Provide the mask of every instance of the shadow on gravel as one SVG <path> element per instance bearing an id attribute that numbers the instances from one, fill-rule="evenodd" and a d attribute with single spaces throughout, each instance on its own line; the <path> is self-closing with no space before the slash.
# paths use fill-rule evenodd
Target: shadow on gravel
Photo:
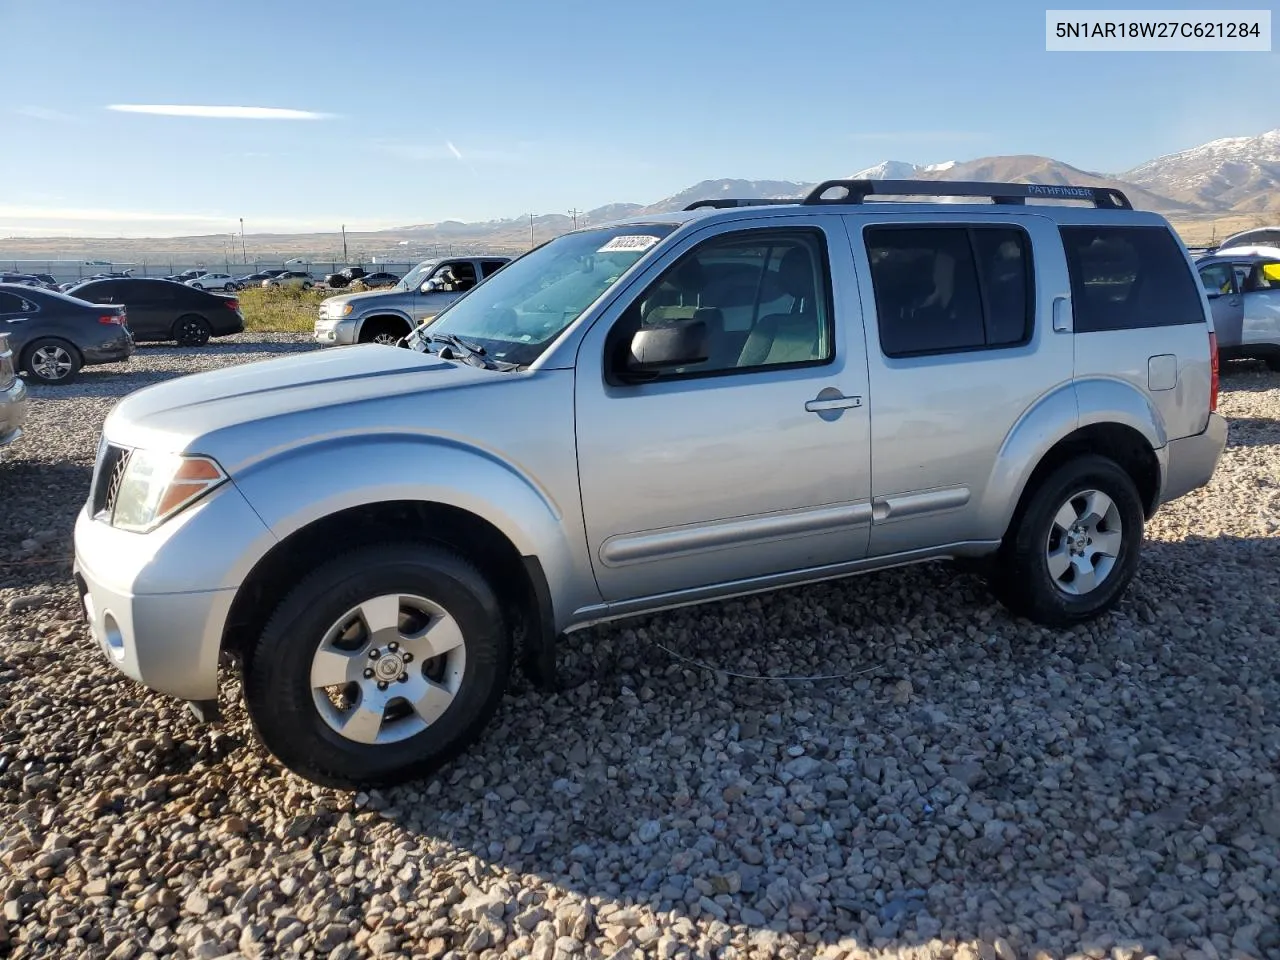
<path id="1" fill-rule="evenodd" d="M 180 347 L 174 344 L 156 343 L 137 343 L 139 355 L 143 352 L 188 356 L 224 356 L 229 352 L 241 350 L 263 353 L 290 353 L 307 352 L 321 348 L 311 340 L 285 341 L 259 339 L 251 339 L 251 334 L 238 336 L 232 339 L 211 339 L 205 346 L 196 348 Z"/>
<path id="2" fill-rule="evenodd" d="M 0 749 L 0 809 L 37 795 L 48 809 L 61 809 L 76 780 L 91 775 L 103 805 L 94 816 L 118 832 L 146 825 L 145 857 L 161 871 L 178 854 L 146 845 L 194 808 L 216 823 L 236 813 L 235 836 L 210 831 L 206 843 L 234 847 L 311 878 L 300 892 L 362 903 L 371 895 L 334 879 L 355 861 L 383 894 L 400 881 L 380 868 L 371 835 L 413 844 L 407 862 L 425 885 L 466 873 L 483 888 L 529 875 L 594 902 L 688 916 L 713 937 L 716 919 L 750 928 L 758 949 L 773 956 L 785 941 L 898 948 L 933 941 L 1007 938 L 1022 958 L 1039 946 L 1091 943 L 1094 955 L 1169 956 L 1218 936 L 1220 955 L 1271 956 L 1280 950 L 1280 898 L 1274 895 L 1280 851 L 1280 696 L 1280 538 L 1196 538 L 1148 543 L 1138 578 L 1118 610 L 1096 624 L 1055 632 L 1009 617 L 977 578 L 936 565 L 907 568 L 624 621 L 571 635 L 560 651 L 566 686 L 548 695 L 517 679 L 484 739 L 435 778 L 364 797 L 301 788 L 257 748 L 238 704 L 221 731 L 197 726 L 171 701 L 148 694 L 104 667 L 91 674 L 55 644 L 0 647 L 0 708 L 17 693 L 13 670 L 60 676 L 41 696 L 74 708 L 23 713 Z M 83 495 L 90 471 L 18 465 L 0 471 L 0 544 L 16 543 L 32 528 L 51 475 Z M 90 704 L 102 724 L 104 701 L 130 732 L 104 752 L 71 749 Z M 431 933 L 460 950 L 480 914 L 439 913 Z M 733 678 L 676 658 L 753 676 L 843 675 L 816 682 Z M 114 692 L 107 702 L 92 693 L 104 676 Z"/>
<path id="3" fill-rule="evenodd" d="M 1236 391 L 1261 392 L 1280 389 L 1280 372 L 1272 371 L 1263 363 L 1254 361 L 1229 361 L 1220 366 L 1220 388 L 1223 393 Z"/>
<path id="4" fill-rule="evenodd" d="M 1228 424 L 1228 446 L 1244 447 L 1259 446 L 1280 446 L 1280 420 L 1271 418 L 1231 417 Z"/>
<path id="5" fill-rule="evenodd" d="M 493 881 L 531 873 L 585 898 L 747 925 L 767 948 L 783 933 L 848 947 L 899 947 L 935 939 L 1008 938 L 1022 957 L 1038 945 L 1091 943 L 1105 954 L 1123 944 L 1124 956 L 1165 955 L 1223 934 L 1246 957 L 1280 952 L 1279 899 L 1267 900 L 1266 866 L 1280 858 L 1280 799 L 1271 770 L 1280 762 L 1275 679 L 1280 622 L 1280 540 L 1226 538 L 1150 543 L 1138 577 L 1119 610 L 1093 625 L 1052 632 L 1009 617 L 977 580 L 935 564 L 636 619 L 575 634 L 563 646 L 566 689 L 546 696 L 518 681 L 486 737 L 435 779 L 375 794 L 366 804 L 427 841 L 444 841 L 475 855 Z M 300 823 L 301 861 L 316 860 L 347 817 L 332 808 Z M 657 637 L 681 656 L 747 674 L 850 673 L 820 683 L 741 680 L 690 666 L 652 644 Z M 474 927 L 455 913 L 432 928 L 458 948 Z M 1261 882 L 1261 902 L 1232 892 Z"/>

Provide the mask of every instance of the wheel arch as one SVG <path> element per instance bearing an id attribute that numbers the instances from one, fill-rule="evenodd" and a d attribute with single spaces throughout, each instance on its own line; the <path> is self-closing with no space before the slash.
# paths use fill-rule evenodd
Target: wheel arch
<path id="1" fill-rule="evenodd" d="M 394 309 L 383 309 L 358 318 L 354 335 L 357 342 L 364 331 L 366 325 L 372 323 L 384 323 L 393 322 L 403 324 L 406 333 L 411 332 L 415 324 L 408 314 Z"/>

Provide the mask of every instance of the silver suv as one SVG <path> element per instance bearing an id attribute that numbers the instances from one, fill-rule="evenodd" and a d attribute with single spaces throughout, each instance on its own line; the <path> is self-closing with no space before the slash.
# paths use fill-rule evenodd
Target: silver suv
<path id="1" fill-rule="evenodd" d="M 320 345 L 343 345 L 359 343 L 395 344 L 420 324 L 434 317 L 460 296 L 510 262 L 506 257 L 463 257 L 427 260 L 421 263 L 389 290 L 346 294 L 327 298 L 320 304 L 313 337 Z"/>
<path id="2" fill-rule="evenodd" d="M 1052 627 L 1070 627 L 1115 607 L 1138 567 L 1144 524 L 1162 504 L 1209 482 L 1227 438 L 1217 406 L 1217 357 L 1209 306 L 1185 248 L 1162 216 L 1134 211 L 1120 192 L 1084 187 L 896 181 L 831 181 L 800 202 L 710 200 L 689 210 L 574 231 L 527 253 L 447 309 L 405 344 L 295 356 L 182 378 L 131 393 L 107 417 L 88 501 L 76 522 L 75 574 L 93 632 L 106 657 L 128 676 L 213 714 L 222 655 L 239 660 L 248 710 L 259 736 L 288 768 L 320 784 L 388 784 L 429 772 L 477 736 L 499 704 L 516 653 L 536 682 L 553 683 L 557 636 L 605 620 L 920 561 L 986 557 L 994 592 L 1012 611 Z M 865 202 L 879 194 L 979 196 L 997 203 Z M 1088 207 L 1025 201 L 1083 199 Z"/>

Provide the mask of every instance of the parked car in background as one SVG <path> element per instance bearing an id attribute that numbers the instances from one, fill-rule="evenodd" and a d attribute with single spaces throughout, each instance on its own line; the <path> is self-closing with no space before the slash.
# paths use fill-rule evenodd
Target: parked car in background
<path id="1" fill-rule="evenodd" d="M 233 277 L 225 273 L 206 273 L 185 282 L 187 285 L 197 290 L 214 290 L 219 289 L 229 292 L 237 291 L 237 283 Z"/>
<path id="2" fill-rule="evenodd" d="M 394 274 L 386 272 L 373 272 L 365 275 L 359 279 L 359 283 L 367 289 L 379 289 L 394 286 L 400 282 L 401 278 Z"/>
<path id="3" fill-rule="evenodd" d="M 327 275 L 324 282 L 328 286 L 334 288 L 343 288 L 349 285 L 354 280 L 363 278 L 367 272 L 361 267 L 355 266 Z"/>
<path id="4" fill-rule="evenodd" d="M 259 272 L 235 278 L 237 283 L 241 289 L 250 286 L 260 286 L 262 280 L 269 279 L 270 274 L 263 272 Z"/>
<path id="5" fill-rule="evenodd" d="M 509 263 L 510 257 L 464 257 L 428 260 L 421 263 L 389 290 L 346 294 L 328 298 L 320 305 L 313 338 L 321 345 L 343 345 L 359 343 L 394 344 L 420 324 L 429 320 L 462 295 Z"/>
<path id="6" fill-rule="evenodd" d="M 27 391 L 25 383 L 17 374 L 17 361 L 10 342 L 10 334 L 0 330 L 0 457 L 6 448 L 22 436 L 22 429 L 27 413 Z"/>
<path id="7" fill-rule="evenodd" d="M 63 293 L 16 285 L 0 285 L 0 333 L 7 333 L 20 370 L 26 371 L 35 382 L 62 385 L 74 381 L 83 366 L 125 361 L 134 353 L 135 345 L 127 325 L 127 312 L 124 306 L 93 304 Z"/>
<path id="8" fill-rule="evenodd" d="M 174 341 L 185 347 L 203 346 L 212 337 L 221 337 L 243 332 L 244 318 L 237 298 L 207 291 L 169 280 L 130 278 L 90 281 L 72 288 L 71 295 L 92 303 L 122 305 L 126 307 L 131 331 L 136 341 Z"/>
<path id="9" fill-rule="evenodd" d="M 185 283 L 202 275 L 208 271 L 201 269 L 192 269 L 164 278 L 178 282 Z"/>
<path id="10" fill-rule="evenodd" d="M 1209 483 L 1226 443 L 1214 334 L 1189 255 L 1165 218 L 1134 209 L 1119 190 L 1086 186 L 859 180 L 825 182 L 796 202 L 712 199 L 707 206 L 568 232 L 531 251 L 450 304 L 408 349 L 378 347 L 303 354 L 166 381 L 128 395 L 111 410 L 75 533 L 75 580 L 104 662 L 152 688 L 216 711 L 222 660 L 237 659 L 254 732 L 289 770 L 331 787 L 379 786 L 432 773 L 477 737 L 499 706 L 518 650 L 534 679 L 552 680 L 558 636 L 603 621 L 935 559 L 981 558 L 996 598 L 1066 643 L 1089 643 L 1081 626 L 1117 607 L 1139 569 L 1146 522 L 1165 504 Z M 886 194 L 982 197 L 983 203 L 862 202 Z M 1088 200 L 1091 208 L 1031 203 L 1042 197 Z"/>
<path id="11" fill-rule="evenodd" d="M 1197 261 L 1197 270 L 1211 307 L 1220 352 L 1223 359 L 1250 359 L 1264 361 L 1271 370 L 1280 370 L 1280 249 L 1271 255 L 1237 249 L 1221 249 Z"/>
<path id="12" fill-rule="evenodd" d="M 311 273 L 304 271 L 297 271 L 291 270 L 281 272 L 270 278 L 262 281 L 261 286 L 265 288 L 292 287 L 299 287 L 303 289 L 311 289 L 315 284 L 315 279 Z"/>
<path id="13" fill-rule="evenodd" d="M 44 282 L 34 275 L 29 274 L 5 272 L 0 274 L 0 283 L 15 284 L 37 287 L 48 288 Z"/>

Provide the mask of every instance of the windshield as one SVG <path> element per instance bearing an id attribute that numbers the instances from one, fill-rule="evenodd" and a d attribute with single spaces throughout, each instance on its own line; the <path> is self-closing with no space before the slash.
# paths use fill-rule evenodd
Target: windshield
<path id="1" fill-rule="evenodd" d="M 437 259 L 432 259 L 419 264 L 407 273 L 397 285 L 397 289 L 408 290 L 417 289 L 431 272 L 441 261 Z"/>
<path id="2" fill-rule="evenodd" d="M 516 259 L 453 304 L 421 331 L 427 336 L 450 335 L 482 347 L 492 358 L 521 365 L 531 363 L 626 271 L 676 228 L 674 224 L 634 224 L 565 234 Z"/>

